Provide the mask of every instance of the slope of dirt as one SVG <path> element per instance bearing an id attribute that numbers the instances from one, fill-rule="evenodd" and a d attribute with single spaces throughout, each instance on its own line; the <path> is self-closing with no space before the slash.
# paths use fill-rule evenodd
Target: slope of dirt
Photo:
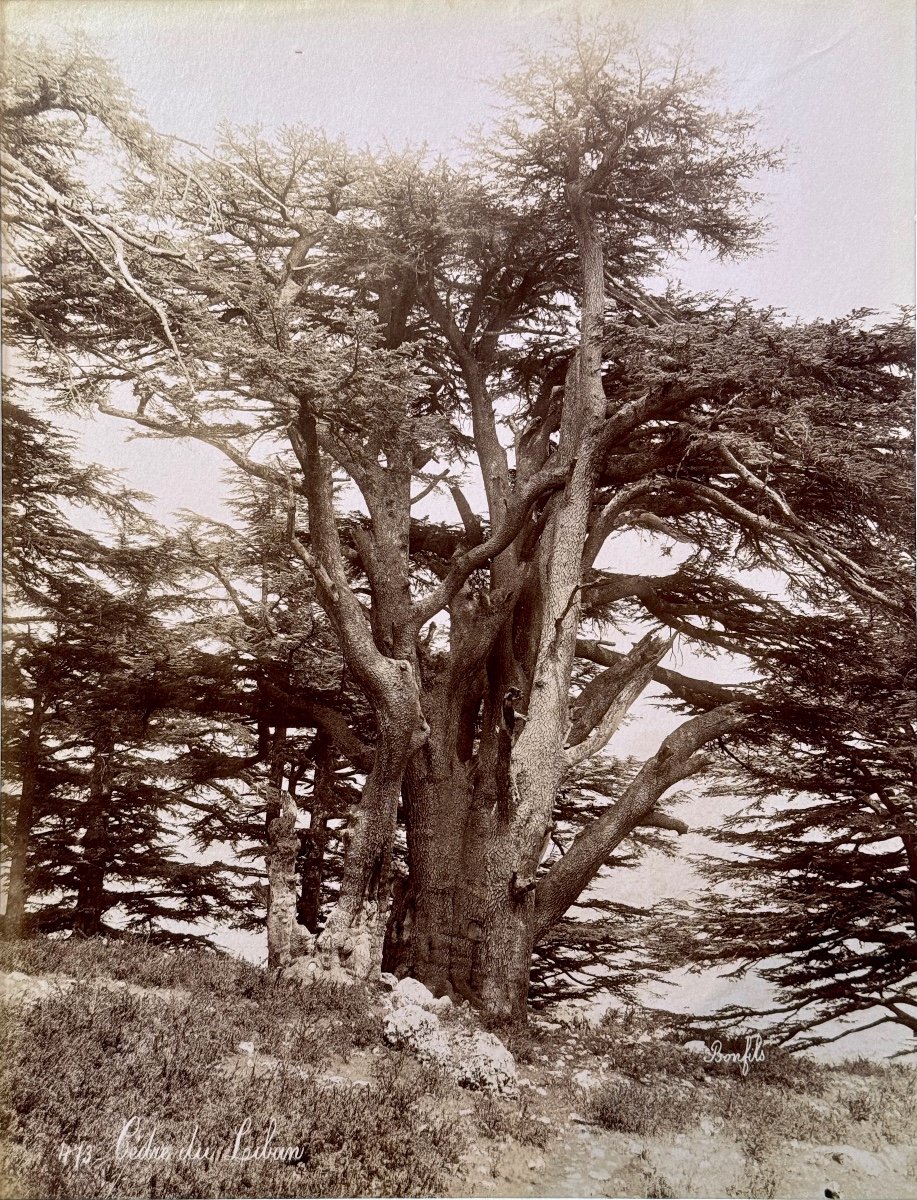
<path id="1" fill-rule="evenodd" d="M 685 1078 L 683 1060 L 630 1077 L 608 1068 L 604 1033 L 584 1029 L 553 1036 L 551 1049 L 520 1068 L 521 1093 L 528 1126 L 542 1124 L 551 1136 L 545 1147 L 533 1146 L 513 1137 L 478 1138 L 466 1157 L 463 1175 L 451 1186 L 450 1195 L 574 1197 L 789 1197 L 823 1199 L 828 1189 L 844 1200 L 917 1200 L 917 1096 L 914 1073 L 860 1074 L 828 1069 L 816 1090 L 760 1084 L 753 1078 L 708 1076 L 699 1057 L 692 1078 Z M 650 1134 L 604 1129 L 594 1115 L 594 1102 L 606 1086 L 643 1086 L 658 1110 L 676 1109 L 680 1128 Z M 830 1140 L 811 1140 L 818 1129 L 833 1134 Z M 724 1107 L 736 1109 L 732 1118 L 716 1114 Z M 748 1096 L 747 1107 L 734 1101 L 737 1088 L 739 1097 Z"/>

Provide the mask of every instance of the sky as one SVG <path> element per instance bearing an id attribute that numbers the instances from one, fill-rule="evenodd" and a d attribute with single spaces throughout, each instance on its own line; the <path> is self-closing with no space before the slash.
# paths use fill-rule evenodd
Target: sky
<path id="1" fill-rule="evenodd" d="M 622 3 L 612 1 L 589 8 L 633 23 L 646 42 L 689 45 L 698 64 L 718 69 L 728 104 L 760 110 L 762 139 L 785 150 L 786 169 L 759 182 L 771 227 L 764 253 L 740 263 L 720 263 L 698 255 L 672 265 L 671 274 L 692 288 L 735 292 L 803 319 L 835 316 L 863 306 L 885 311 L 914 300 L 914 6 L 911 0 L 646 0 Z M 451 153 L 471 128 L 489 120 L 495 95 L 489 83 L 513 65 L 515 47 L 525 42 L 543 45 L 573 9 L 568 0 L 426 0 L 422 3 L 289 0 L 5 0 L 6 35 L 63 39 L 80 32 L 112 59 L 158 130 L 208 145 L 219 123 L 316 126 L 358 145 L 425 143 L 436 152 Z M 79 430 L 86 456 L 124 470 L 131 485 L 152 492 L 157 514 L 164 517 L 185 506 L 214 517 L 223 515 L 219 455 L 205 447 L 129 442 L 118 423 L 103 419 Z M 628 896 L 653 894 L 659 878 L 659 863 L 627 879 Z M 649 727 L 644 720 L 624 729 L 615 747 L 628 753 L 641 749 Z M 692 884 L 691 874 L 665 865 L 668 891 L 679 895 Z M 653 727 L 656 741 L 665 727 L 658 717 Z"/>

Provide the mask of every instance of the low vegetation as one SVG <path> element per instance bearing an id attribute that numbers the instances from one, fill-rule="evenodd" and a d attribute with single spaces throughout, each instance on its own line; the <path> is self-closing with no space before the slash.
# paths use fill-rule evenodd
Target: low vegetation
<path id="1" fill-rule="evenodd" d="M 0 1087 L 0 1175 L 6 1200 L 121 1198 L 391 1195 L 443 1195 L 457 1178 L 468 1195 L 484 1187 L 522 1194 L 551 1182 L 551 1166 L 575 1165 L 583 1145 L 569 1141 L 571 1128 L 624 1134 L 634 1162 L 615 1184 L 632 1193 L 659 1197 L 694 1194 L 666 1165 L 665 1150 L 682 1135 L 711 1137 L 737 1155 L 733 1195 L 778 1196 L 789 1143 L 879 1151 L 917 1144 L 913 1069 L 861 1060 L 830 1068 L 770 1047 L 745 1077 L 733 1062 L 712 1063 L 637 1012 L 612 1012 L 598 1027 L 548 1028 L 536 1021 L 506 1038 L 517 1059 L 522 1085 L 518 1099 L 461 1091 L 443 1075 L 384 1045 L 378 999 L 363 989 L 320 986 L 296 993 L 260 968 L 215 951 L 163 949 L 129 938 L 122 941 L 79 940 L 0 943 L 0 970 L 77 982 L 24 1004 L 7 996 L 0 1047 L 6 1069 Z"/>
<path id="2" fill-rule="evenodd" d="M 690 1130 L 706 1119 L 731 1135 L 757 1160 L 762 1129 L 770 1145 L 793 1140 L 812 1143 L 917 1144 L 917 1113 L 912 1102 L 915 1081 L 913 1068 L 900 1063 L 881 1063 L 861 1058 L 828 1066 L 772 1046 L 745 1076 L 734 1062 L 708 1062 L 705 1056 L 662 1037 L 649 1037 L 637 1014 L 607 1017 L 597 1029 L 582 1032 L 582 1043 L 612 1074 L 610 1079 L 589 1095 L 586 1108 L 589 1118 L 606 1129 L 648 1137 Z M 742 1042 L 724 1043 L 723 1050 L 741 1052 Z"/>
<path id="3" fill-rule="evenodd" d="M 0 1044 L 5 1066 L 0 1107 L 6 1118 L 0 1169 L 8 1197 L 106 1197 L 416 1195 L 434 1191 L 461 1153 L 462 1140 L 447 1117 L 449 1084 L 409 1058 L 381 1048 L 381 1025 L 365 994 L 356 989 L 316 988 L 295 997 L 257 969 L 224 956 L 193 953 L 140 952 L 133 960 L 120 946 L 37 944 L 3 949 L 4 966 L 84 975 L 87 984 L 7 1014 Z M 356 1052 L 371 1045 L 379 1050 L 367 1063 L 373 1102 L 367 1104 L 367 1085 L 334 1073 Z M 103 976 L 175 991 L 171 996 L 99 987 L 92 980 Z"/>

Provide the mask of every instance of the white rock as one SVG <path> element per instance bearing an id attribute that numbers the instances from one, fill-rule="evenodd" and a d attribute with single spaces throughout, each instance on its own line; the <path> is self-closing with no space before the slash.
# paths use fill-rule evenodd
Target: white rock
<path id="1" fill-rule="evenodd" d="M 250 1055 L 254 1053 L 254 1044 L 251 1042 L 240 1042 L 237 1047 L 238 1052 Z"/>
<path id="2" fill-rule="evenodd" d="M 457 1080 L 468 1087 L 508 1095 L 518 1095 L 518 1080 L 515 1060 L 510 1052 L 496 1036 L 490 1033 L 480 1032 L 464 1042 L 460 1048 L 456 1063 Z"/>
<path id="3" fill-rule="evenodd" d="M 692 1053 L 707 1054 L 708 1052 L 706 1045 L 701 1040 L 693 1040 L 683 1044 L 682 1048 Z"/>
<path id="4" fill-rule="evenodd" d="M 611 1174 L 609 1171 L 600 1169 L 593 1169 L 588 1172 L 588 1179 L 598 1182 L 608 1182 L 611 1178 Z"/>
<path id="5" fill-rule="evenodd" d="M 384 971 L 379 978 L 379 984 L 381 989 L 387 992 L 393 991 L 398 986 L 398 980 L 395 975 Z"/>
<path id="6" fill-rule="evenodd" d="M 386 1042 L 393 1047 L 410 1050 L 418 1059 L 449 1069 L 453 1056 L 448 1041 L 435 1014 L 415 1004 L 405 1004 L 389 1012 L 383 1023 L 383 1035 Z"/>
<path id="7" fill-rule="evenodd" d="M 573 1074 L 572 1081 L 575 1085 L 587 1092 L 594 1089 L 599 1086 L 601 1082 L 592 1072 L 587 1069 L 583 1069 Z"/>
<path id="8" fill-rule="evenodd" d="M 550 1018 L 564 1028 L 572 1029 L 583 1028 L 587 1023 L 587 1017 L 584 1009 L 567 1001 L 563 1001 L 551 1007 Z"/>
<path id="9" fill-rule="evenodd" d="M 415 1005 L 430 1012 L 442 1014 L 453 1006 L 449 997 L 436 998 L 420 981 L 410 977 L 405 977 L 397 982 L 391 993 L 392 1004 L 397 1008 L 408 1005 Z"/>

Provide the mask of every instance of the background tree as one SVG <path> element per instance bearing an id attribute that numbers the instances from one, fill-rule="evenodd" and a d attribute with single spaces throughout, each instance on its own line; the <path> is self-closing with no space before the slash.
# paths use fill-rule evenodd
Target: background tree
<path id="1" fill-rule="evenodd" d="M 177 765 L 194 725 L 203 669 L 172 619 L 177 600 L 170 588 L 170 548 L 136 506 L 137 499 L 102 472 L 75 464 L 70 441 L 46 422 L 7 400 L 4 404 L 4 522 L 7 631 L 4 657 L 5 755 L 4 835 L 10 864 L 4 930 L 13 937 L 35 930 L 72 929 L 86 936 L 138 926 L 151 933 L 165 933 L 163 922 L 231 919 L 245 901 L 222 863 L 195 864 L 181 851 L 186 832 L 185 768 Z M 98 521 L 110 514 L 115 526 L 94 535 L 74 523 L 76 505 Z M 119 923 L 111 926 L 104 918 L 117 909 Z"/>
<path id="2" fill-rule="evenodd" d="M 181 538 L 188 586 L 197 588 L 195 631 L 228 666 L 228 693 L 216 699 L 211 711 L 236 723 L 236 753 L 195 746 L 195 775 L 211 785 L 216 775 L 227 779 L 217 796 L 232 798 L 229 808 L 216 797 L 195 822 L 195 833 L 202 849 L 218 842 L 233 844 L 239 854 L 267 855 L 270 884 L 265 897 L 269 966 L 288 966 L 298 924 L 311 934 L 317 933 L 320 915 L 338 886 L 343 835 L 350 809 L 360 796 L 352 781 L 371 759 L 363 702 L 348 680 L 346 669 L 318 605 L 300 594 L 302 580 L 290 542 L 296 511 L 261 482 L 236 473 L 233 495 L 235 523 L 231 526 L 189 517 Z"/>
<path id="3" fill-rule="evenodd" d="M 915 656 L 912 626 L 875 616 L 866 621 L 849 614 L 799 625 L 796 654 L 787 655 L 779 682 L 768 690 L 767 725 L 733 765 L 731 788 L 760 798 L 710 833 L 722 852 L 701 864 L 709 886 L 694 903 L 677 906 L 660 925 L 661 960 L 725 969 L 738 976 L 752 966 L 775 987 L 775 1006 L 762 1012 L 737 1004 L 717 1016 L 739 1021 L 768 1020 L 773 1036 L 800 1049 L 837 1040 L 859 1030 L 890 1023 L 917 1034 L 917 810 L 915 806 Z"/>

